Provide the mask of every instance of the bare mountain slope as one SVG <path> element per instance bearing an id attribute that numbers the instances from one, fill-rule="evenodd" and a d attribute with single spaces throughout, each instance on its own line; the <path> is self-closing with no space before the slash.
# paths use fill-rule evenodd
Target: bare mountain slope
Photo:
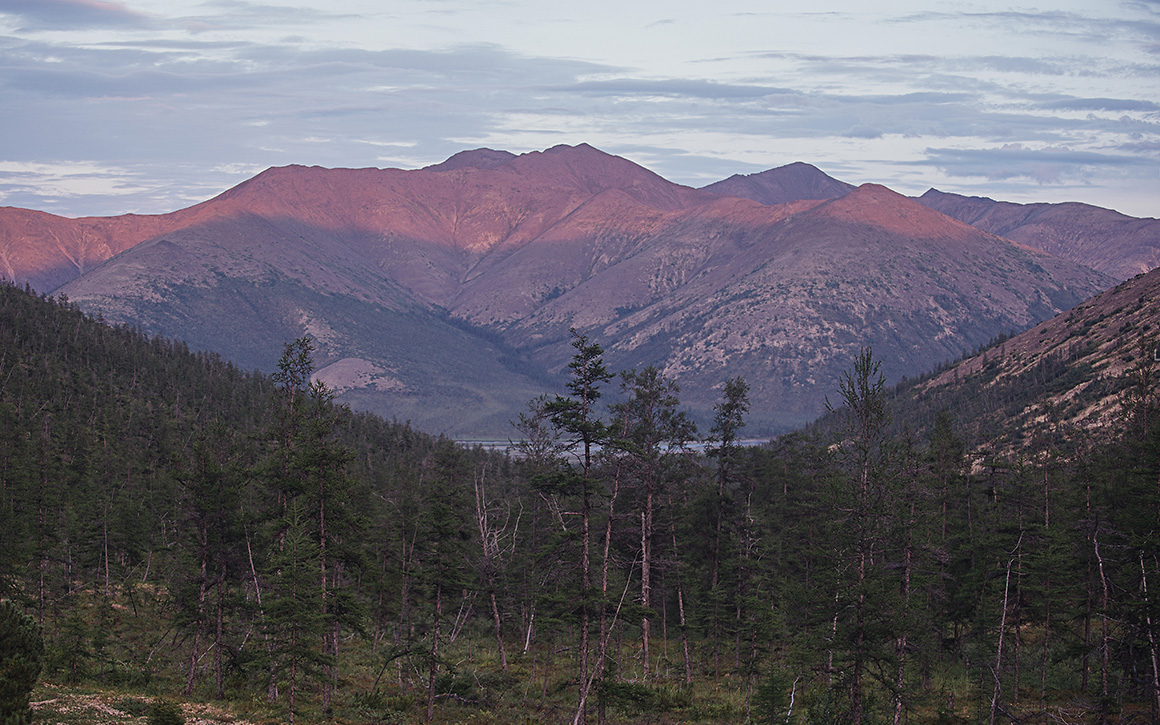
<path id="1" fill-rule="evenodd" d="M 672 236 L 655 254 L 668 260 L 670 276 L 685 280 L 668 293 L 642 305 L 630 284 L 604 280 L 619 268 L 605 272 L 546 306 L 508 332 L 509 341 L 555 367 L 568 355 L 559 331 L 564 321 L 581 318 L 607 341 L 610 360 L 620 368 L 659 362 L 685 386 L 685 399 L 703 411 L 712 405 L 725 378 L 740 374 L 749 379 L 755 401 L 755 416 L 771 424 L 800 424 L 816 416 L 861 346 L 872 345 L 883 358 L 890 379 L 913 375 L 959 355 L 968 340 L 985 341 L 1006 330 L 1021 329 L 1077 303 L 1107 282 L 1100 275 L 947 218 L 882 187 L 867 184 L 843 198 L 791 212 L 774 206 L 759 226 L 753 218 L 743 229 L 720 227 L 709 233 L 701 226 L 687 238 Z M 665 269 L 659 262 L 650 259 L 642 269 Z"/>
<path id="2" fill-rule="evenodd" d="M 1094 268 L 1121 280 L 1160 266 L 1160 220 L 1130 217 L 1111 210 L 1079 203 L 1041 204 L 1020 204 L 996 201 L 983 197 L 966 197 L 930 189 L 917 200 L 922 204 L 979 228 Z"/>
<path id="3" fill-rule="evenodd" d="M 1157 375 L 1160 371 L 1160 268 L 1137 276 L 1011 338 L 1001 338 L 993 345 L 937 372 L 898 387 L 890 404 L 895 422 L 921 437 L 929 430 L 939 411 L 947 411 L 956 429 L 980 462 L 992 457 L 1016 462 L 1061 447 L 1085 446 L 1103 439 L 1104 434 L 1124 425 L 1141 381 L 1148 380 L 1151 396 L 1155 396 Z"/>
<path id="4" fill-rule="evenodd" d="M 0 206 L 0 277 L 20 285 L 28 284 L 37 291 L 48 292 L 84 273 L 117 253 L 166 230 L 176 228 L 188 214 L 157 216 L 126 215 L 118 217 L 70 219 L 41 212 Z"/>
<path id="5" fill-rule="evenodd" d="M 586 145 L 517 155 L 487 150 L 468 151 L 432 168 L 413 170 L 274 168 L 192 209 L 159 218 L 160 231 L 59 289 L 85 308 L 214 350 L 245 365 L 270 369 L 283 341 L 307 332 L 318 338 L 324 374 L 352 404 L 438 431 L 500 435 L 528 397 L 551 388 L 570 356 L 568 329 L 578 327 L 605 346 L 612 368 L 658 364 L 683 385 L 682 397 L 701 417 L 709 413 L 725 378 L 743 374 L 752 385 L 754 430 L 770 431 L 807 420 L 821 411 L 839 372 L 864 343 L 887 355 L 890 376 L 913 375 L 1007 330 L 1024 328 L 1106 288 L 1112 281 L 1091 270 L 972 228 L 879 186 L 868 185 L 835 199 L 769 205 L 672 184 L 644 168 Z"/>

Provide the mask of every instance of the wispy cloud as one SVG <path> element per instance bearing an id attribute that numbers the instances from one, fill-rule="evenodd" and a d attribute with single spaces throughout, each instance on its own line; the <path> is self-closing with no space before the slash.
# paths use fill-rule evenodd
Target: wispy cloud
<path id="1" fill-rule="evenodd" d="M 933 164 L 951 176 L 972 176 L 994 180 L 1029 179 L 1041 184 L 1059 183 L 1068 179 L 1081 179 L 1100 167 L 1156 167 L 1138 156 L 1118 153 L 1073 150 L 1066 147 L 1047 147 L 1034 148 L 1019 144 L 1008 144 L 997 148 L 940 149 L 936 148 L 927 149 L 925 161 Z"/>
<path id="2" fill-rule="evenodd" d="M 150 16 L 130 9 L 122 3 L 102 0 L 0 0 L 0 16 L 9 16 L 17 21 L 22 30 L 63 29 L 101 27 L 144 27 L 150 24 Z"/>
<path id="3" fill-rule="evenodd" d="M 519 152 L 559 143 L 587 142 L 646 164 L 677 182 L 697 184 L 802 159 L 855 182 L 876 181 L 916 194 L 929 185 L 951 191 L 989 180 L 1010 194 L 1062 194 L 1085 189 L 1127 199 L 1135 210 L 1160 214 L 1160 102 L 1155 95 L 1160 18 L 1155 0 L 1120 3 L 1073 0 L 1066 11 L 1030 12 L 983 0 L 966 12 L 952 2 L 905 3 L 921 13 L 826 1 L 809 13 L 770 12 L 764 4 L 742 0 L 736 13 L 672 6 L 660 13 L 636 6 L 614 26 L 605 21 L 610 1 L 552 12 L 523 0 L 497 2 L 483 9 L 459 0 L 402 0 L 387 7 L 337 0 L 286 4 L 219 0 L 186 6 L 73 0 L 0 0 L 0 159 L 12 164 L 87 165 L 111 174 L 82 181 L 0 167 L 4 203 L 77 211 L 169 210 L 242 180 L 244 171 L 289 163 L 347 166 L 431 164 L 469 146 L 487 145 Z"/>

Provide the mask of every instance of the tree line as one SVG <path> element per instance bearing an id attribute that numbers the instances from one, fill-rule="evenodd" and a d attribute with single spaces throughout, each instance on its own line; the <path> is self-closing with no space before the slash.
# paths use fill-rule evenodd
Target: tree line
<path id="1" fill-rule="evenodd" d="M 764 447 L 742 446 L 749 387 L 741 378 L 726 380 L 709 430 L 700 433 L 680 407 L 678 386 L 655 367 L 611 373 L 599 344 L 576 332 L 564 391 L 532 400 L 514 423 L 512 456 L 468 447 L 337 406 L 325 385 L 312 381 L 312 343 L 307 337 L 289 344 L 274 376 L 243 372 L 215 356 L 86 317 L 69 304 L 5 287 L 0 301 L 0 590 L 44 627 L 49 678 L 179 690 L 189 697 L 220 699 L 256 692 L 290 721 L 363 712 L 427 720 L 512 707 L 554 722 L 618 721 L 664 712 L 672 721 L 855 722 L 1016 722 L 1068 711 L 1095 722 L 1157 717 L 1160 680 L 1156 641 L 1160 480 L 1160 424 L 1153 363 L 1142 358 L 1128 377 L 1120 425 L 1100 437 L 1046 425 L 1024 433 L 1023 452 L 1001 460 L 972 459 L 950 412 L 917 434 L 891 416 L 890 395 L 871 350 L 862 351 L 834 394 L 835 427 L 785 436 Z"/>

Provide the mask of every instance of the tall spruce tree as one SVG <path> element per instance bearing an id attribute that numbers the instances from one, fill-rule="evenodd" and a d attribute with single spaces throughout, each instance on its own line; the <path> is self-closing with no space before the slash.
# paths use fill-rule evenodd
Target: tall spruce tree
<path id="1" fill-rule="evenodd" d="M 194 444 L 190 459 L 177 474 L 181 495 L 180 502 L 182 542 L 185 551 L 183 571 L 186 575 L 172 584 L 178 591 L 179 622 L 192 634 L 185 690 L 186 695 L 192 694 L 202 652 L 202 638 L 208 638 L 213 652 L 214 692 L 216 698 L 224 698 L 224 674 L 223 651 L 228 647 L 225 640 L 228 609 L 232 614 L 234 590 L 240 583 L 245 569 L 240 553 L 244 548 L 242 507 L 242 495 L 247 463 L 234 432 L 220 419 L 209 426 Z"/>
<path id="2" fill-rule="evenodd" d="M 890 672 L 897 640 L 893 618 L 900 609 L 901 584 L 897 570 L 888 565 L 899 552 L 897 534 L 905 528 L 899 525 L 898 514 L 906 510 L 898 489 L 899 457 L 896 443 L 888 433 L 889 416 L 885 404 L 885 378 L 870 348 L 863 348 L 855 359 L 852 369 L 841 376 L 839 390 L 842 402 L 842 438 L 838 443 L 844 472 L 834 493 L 833 542 L 842 542 L 845 557 L 835 591 L 835 629 L 838 641 L 846 643 L 844 655 L 850 721 L 860 725 L 867 717 L 868 679 L 872 673 Z"/>
<path id="3" fill-rule="evenodd" d="M 597 405 L 602 395 L 601 387 L 612 379 L 613 375 L 604 364 L 602 347 L 572 328 L 574 355 L 569 365 L 570 377 L 566 385 L 569 397 L 558 396 L 547 406 L 553 424 L 565 438 L 580 467 L 580 474 L 567 488 L 580 488 L 581 503 L 580 552 L 579 570 L 581 579 L 579 637 L 579 669 L 578 706 L 574 722 L 585 722 L 589 692 L 591 685 L 589 641 L 592 591 L 591 574 L 591 522 L 594 496 L 593 465 L 594 449 L 608 440 L 608 425 L 601 419 Z"/>
<path id="4" fill-rule="evenodd" d="M 733 501 L 736 461 L 739 445 L 738 437 L 745 424 L 745 415 L 749 409 L 748 385 L 741 376 L 725 381 L 722 401 L 714 406 L 715 414 L 705 454 L 716 461 L 715 482 L 715 496 L 712 500 L 712 545 L 708 594 L 713 642 L 714 672 L 719 673 L 723 610 L 730 596 L 722 579 L 723 563 L 733 559 L 732 570 L 736 577 L 732 593 L 736 610 L 737 625 L 740 625 L 744 574 L 742 570 L 744 554 L 748 550 L 742 533 L 749 518 L 748 503 L 738 511 Z"/>
<path id="5" fill-rule="evenodd" d="M 271 644 L 268 652 L 271 674 L 286 686 L 288 723 L 295 723 L 299 713 L 301 689 L 326 677 L 333 660 L 322 645 L 329 628 L 320 605 L 322 594 L 318 576 L 320 550 L 305 512 L 305 500 L 299 496 L 290 500 L 285 508 L 279 545 L 272 555 L 267 579 L 268 587 L 264 600 L 264 630 Z"/>
<path id="6" fill-rule="evenodd" d="M 680 473 L 680 465 L 686 444 L 696 436 L 696 428 L 685 412 L 679 409 L 679 387 L 652 365 L 640 371 L 629 370 L 622 373 L 622 389 L 628 398 L 613 407 L 613 423 L 611 427 L 617 436 L 610 442 L 621 452 L 626 468 L 639 487 L 640 557 L 641 584 L 639 603 L 642 609 L 640 625 L 641 633 L 643 674 L 646 679 L 651 675 L 650 649 L 652 610 L 654 604 L 652 595 L 655 562 L 654 549 L 658 535 L 656 520 L 658 505 L 666 499 L 666 489 Z"/>
<path id="7" fill-rule="evenodd" d="M 314 344 L 310 338 L 304 337 L 287 344 L 274 379 L 278 384 L 275 420 L 270 434 L 273 444 L 272 459 L 264 468 L 282 510 L 282 528 L 275 533 L 274 547 L 281 552 L 290 526 L 305 526 L 296 517 L 306 517 L 310 536 L 318 552 L 310 559 L 316 563 L 316 586 L 311 591 L 317 616 L 323 628 L 318 645 L 322 670 L 322 704 L 324 712 L 330 712 L 331 699 L 337 680 L 336 662 L 339 652 L 340 628 L 343 624 L 354 625 L 359 617 L 358 608 L 344 591 L 343 565 L 361 522 L 352 509 L 350 499 L 351 481 L 345 469 L 352 458 L 350 450 L 336 438 L 340 411 L 334 403 L 334 394 L 321 380 L 312 380 Z M 306 602 L 304 589 L 296 583 L 295 601 Z M 297 506 L 295 518 L 289 516 L 291 505 Z"/>

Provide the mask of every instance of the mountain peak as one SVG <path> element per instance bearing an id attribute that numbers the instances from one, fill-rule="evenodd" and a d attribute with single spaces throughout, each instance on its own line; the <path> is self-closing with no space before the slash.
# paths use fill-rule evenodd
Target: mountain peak
<path id="1" fill-rule="evenodd" d="M 821 200 L 838 198 L 850 192 L 854 187 L 831 177 L 810 164 L 802 162 L 794 162 L 787 165 L 748 175 L 735 175 L 701 189 L 715 194 L 749 199 L 767 205 L 776 205 L 801 200 Z"/>
<path id="2" fill-rule="evenodd" d="M 919 234 L 930 237 L 948 237 L 961 238 L 978 232 L 968 225 L 931 209 L 916 201 L 879 184 L 867 183 L 858 187 L 845 196 L 826 203 L 814 209 L 812 213 L 822 217 L 877 227 L 886 231 L 894 231 L 910 235 Z"/>
<path id="3" fill-rule="evenodd" d="M 505 165 L 517 157 L 516 155 L 504 150 L 495 150 L 487 148 L 480 148 L 472 150 L 458 152 L 439 164 L 423 167 L 427 171 L 450 171 L 464 168 L 493 169 Z"/>
<path id="4" fill-rule="evenodd" d="M 540 178 L 555 185 L 567 185 L 594 195 L 614 189 L 625 192 L 629 197 L 662 210 L 678 210 L 706 201 L 707 197 L 698 191 L 669 181 L 631 160 L 604 152 L 585 143 L 573 146 L 558 145 L 542 151 L 534 151 L 517 156 L 505 169 L 532 178 Z"/>

